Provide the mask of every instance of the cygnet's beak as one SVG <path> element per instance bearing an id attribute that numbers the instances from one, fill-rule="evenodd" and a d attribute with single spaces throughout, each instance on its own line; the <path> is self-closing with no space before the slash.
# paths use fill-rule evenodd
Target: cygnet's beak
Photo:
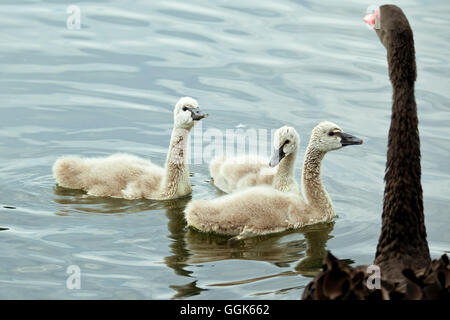
<path id="1" fill-rule="evenodd" d="M 191 112 L 191 116 L 194 121 L 197 121 L 202 119 L 208 117 L 208 115 L 207 113 L 203 113 L 199 108 L 190 108 L 189 111 Z"/>
<path id="2" fill-rule="evenodd" d="M 341 142 L 342 146 L 353 145 L 359 145 L 363 143 L 363 140 L 352 135 L 343 132 L 339 132 L 335 134 L 341 137 Z"/>
<path id="3" fill-rule="evenodd" d="M 274 167 L 278 165 L 279 163 L 285 156 L 286 155 L 283 150 L 284 144 L 278 149 L 274 149 L 269 165 L 270 167 Z"/>

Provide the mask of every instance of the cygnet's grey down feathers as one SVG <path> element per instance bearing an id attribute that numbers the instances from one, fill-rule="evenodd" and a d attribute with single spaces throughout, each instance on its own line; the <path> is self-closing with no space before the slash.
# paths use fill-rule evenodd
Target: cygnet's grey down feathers
<path id="1" fill-rule="evenodd" d="M 336 124 L 329 122 L 322 122 L 313 129 L 310 142 L 306 152 L 302 175 L 302 184 L 304 200 L 299 193 L 279 191 L 272 186 L 254 186 L 211 200 L 194 200 L 189 203 L 185 211 L 185 215 L 188 225 L 205 232 L 214 232 L 229 235 L 238 235 L 239 238 L 276 232 L 330 220 L 335 214 L 331 200 L 322 183 L 320 176 L 321 162 L 327 151 L 339 149 L 346 145 L 355 144 L 361 144 L 362 140 L 345 133 Z"/>
<path id="2" fill-rule="evenodd" d="M 189 169 L 185 157 L 187 153 L 189 132 L 196 122 L 207 116 L 199 111 L 197 102 L 194 98 L 184 97 L 179 100 L 174 109 L 174 126 L 164 169 L 147 160 L 128 154 L 114 154 L 108 157 L 84 158 L 77 156 L 63 156 L 56 161 L 53 167 L 53 174 L 58 185 L 68 188 L 85 190 L 89 195 L 98 196 L 104 196 L 131 199 L 145 198 L 159 200 L 171 199 L 181 197 L 191 193 L 191 187 L 189 179 Z"/>
<path id="3" fill-rule="evenodd" d="M 300 141 L 298 134 L 293 127 L 283 126 L 275 131 L 274 136 L 274 145 L 275 149 L 271 160 L 253 155 L 249 155 L 232 157 L 220 156 L 213 159 L 210 164 L 210 174 L 213 179 L 215 186 L 222 191 L 228 193 L 255 185 L 271 185 L 276 189 L 282 191 L 299 193 L 299 188 L 294 176 L 295 162 Z M 283 154 L 283 158 L 278 157 L 280 152 Z"/>

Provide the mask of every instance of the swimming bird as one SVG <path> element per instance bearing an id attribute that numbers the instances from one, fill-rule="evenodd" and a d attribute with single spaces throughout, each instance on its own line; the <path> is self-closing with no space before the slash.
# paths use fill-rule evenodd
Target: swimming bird
<path id="1" fill-rule="evenodd" d="M 382 220 L 382 226 L 375 257 L 374 264 L 380 268 L 381 276 L 380 288 L 369 290 L 366 285 L 370 275 L 367 271 L 367 266 L 360 266 L 353 268 L 342 263 L 330 253 L 325 258 L 323 271 L 318 274 L 313 281 L 308 284 L 303 293 L 302 299 L 450 299 L 450 266 L 448 257 L 444 254 L 440 259 L 431 261 L 424 219 L 421 179 L 420 144 L 417 109 L 414 92 L 414 85 L 416 78 L 416 66 L 413 33 L 407 18 L 401 9 L 394 5 L 383 5 L 372 14 L 365 16 L 364 21 L 374 28 L 381 42 L 386 47 L 390 79 L 393 90 L 391 122 L 389 132 Z"/>
<path id="2" fill-rule="evenodd" d="M 236 236 L 235 240 L 287 230 L 330 220 L 335 214 L 331 200 L 321 181 L 321 162 L 327 151 L 336 150 L 349 145 L 362 144 L 362 140 L 346 133 L 334 123 L 326 121 L 316 126 L 312 131 L 310 142 L 306 151 L 302 175 L 302 185 L 304 200 L 300 194 L 279 191 L 270 186 L 256 186 L 248 188 L 220 197 L 210 200 L 195 200 L 190 202 L 185 211 L 185 216 L 188 225 L 202 231 Z M 280 154 L 284 147 L 276 151 Z"/>
<path id="3" fill-rule="evenodd" d="M 106 196 L 119 198 L 132 199 L 144 198 L 158 200 L 174 199 L 191 193 L 191 187 L 189 179 L 189 168 L 185 158 L 187 154 L 189 132 L 197 122 L 208 115 L 201 112 L 195 99 L 188 97 L 182 97 L 176 104 L 173 112 L 174 120 L 174 125 L 171 137 L 170 144 L 164 169 L 145 159 L 132 155 L 123 153 L 115 154 L 107 157 L 89 158 L 84 158 L 77 156 L 64 156 L 58 159 L 53 166 L 53 175 L 58 185 L 67 188 L 85 190 L 89 196 Z"/>
<path id="4" fill-rule="evenodd" d="M 300 141 L 299 135 L 293 127 L 283 126 L 275 131 L 273 143 L 276 149 L 270 161 L 267 159 L 253 155 L 246 156 L 228 157 L 223 156 L 214 158 L 210 164 L 210 174 L 213 179 L 215 186 L 222 191 L 228 193 L 251 186 L 264 184 L 268 185 L 272 185 L 275 189 L 286 192 L 295 192 L 299 193 L 299 187 L 294 177 L 295 163 L 296 158 Z"/>

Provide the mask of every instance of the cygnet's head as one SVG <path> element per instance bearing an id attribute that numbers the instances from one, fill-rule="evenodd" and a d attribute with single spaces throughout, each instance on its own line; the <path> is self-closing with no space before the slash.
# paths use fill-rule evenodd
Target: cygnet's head
<path id="1" fill-rule="evenodd" d="M 208 114 L 201 112 L 198 105 L 198 102 L 194 99 L 190 97 L 182 97 L 177 103 L 174 110 L 174 121 L 175 127 L 187 129 L 191 129 L 196 122 L 208 116 Z"/>
<path id="2" fill-rule="evenodd" d="M 273 167 L 279 164 L 281 160 L 288 155 L 292 154 L 296 155 L 300 141 L 299 135 L 293 127 L 283 126 L 275 131 L 273 144 L 274 146 L 274 150 L 270 161 L 269 166 Z"/>
<path id="3" fill-rule="evenodd" d="M 349 134 L 345 133 L 340 127 L 333 123 L 328 121 L 325 121 L 318 124 L 312 131 L 309 148 L 313 148 L 322 152 L 326 152 L 339 149 L 345 146 L 352 145 L 358 145 L 363 143 L 363 140 Z"/>

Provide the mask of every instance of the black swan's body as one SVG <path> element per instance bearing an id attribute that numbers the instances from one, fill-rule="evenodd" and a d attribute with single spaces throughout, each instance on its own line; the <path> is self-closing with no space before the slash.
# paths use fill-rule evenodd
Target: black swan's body
<path id="1" fill-rule="evenodd" d="M 370 290 L 366 285 L 368 276 L 365 265 L 353 268 L 342 263 L 329 253 L 325 259 L 323 269 L 305 289 L 302 299 L 426 299 L 449 298 L 450 284 L 450 267 L 448 257 L 444 254 L 440 260 L 431 261 L 426 235 L 424 220 L 421 180 L 420 151 L 417 110 L 414 93 L 414 83 L 416 79 L 416 70 L 413 34 L 408 21 L 401 9 L 394 5 L 385 5 L 380 7 L 370 20 L 372 25 L 379 22 L 380 28 L 376 29 L 376 33 L 387 50 L 389 74 L 393 89 L 393 98 L 391 122 L 389 133 L 381 233 L 376 252 L 374 264 L 381 268 L 381 289 Z"/>

